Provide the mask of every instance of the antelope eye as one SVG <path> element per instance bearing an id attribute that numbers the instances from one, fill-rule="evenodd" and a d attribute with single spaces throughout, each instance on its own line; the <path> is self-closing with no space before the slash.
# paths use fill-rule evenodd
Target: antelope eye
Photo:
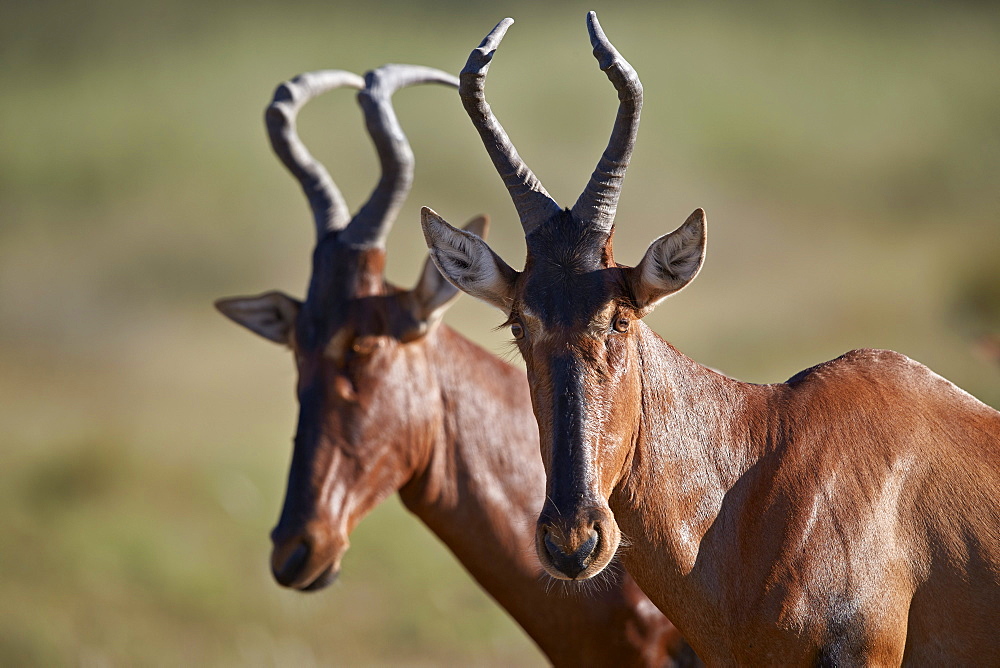
<path id="1" fill-rule="evenodd" d="M 511 332 L 515 339 L 519 340 L 524 337 L 524 330 L 522 325 L 518 323 L 513 323 L 510 327 Z"/>
<path id="2" fill-rule="evenodd" d="M 630 320 L 625 317 L 619 317 L 614 320 L 613 327 L 615 331 L 622 333 L 628 331 L 630 324 Z"/>

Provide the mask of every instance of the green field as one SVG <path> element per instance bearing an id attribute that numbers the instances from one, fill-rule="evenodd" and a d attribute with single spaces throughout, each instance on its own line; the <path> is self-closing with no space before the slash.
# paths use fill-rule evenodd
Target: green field
<path id="1" fill-rule="evenodd" d="M 606 143 L 618 100 L 590 54 L 584 12 L 597 8 L 607 34 L 640 73 L 647 94 L 639 140 L 618 211 L 617 259 L 635 263 L 650 240 L 676 227 L 697 206 L 709 212 L 708 262 L 696 282 L 648 318 L 654 329 L 696 360 L 751 382 L 773 382 L 855 347 L 889 347 L 916 358 L 993 406 L 1000 406 L 1000 356 L 990 350 L 1000 333 L 1000 14 L 991 3 L 816 2 L 712 3 L 416 3 L 174 3 L 54 0 L 5 6 L 0 26 L 0 369 L 0 665 L 538 665 L 544 660 L 514 624 L 475 585 L 436 540 L 393 499 L 358 526 L 338 584 L 314 596 L 282 590 L 270 579 L 268 534 L 280 507 L 296 412 L 290 355 L 230 324 L 211 309 L 213 298 L 277 288 L 303 295 L 314 229 L 297 186 L 269 152 L 261 115 L 275 84 L 304 70 L 338 68 L 361 72 L 388 62 L 419 63 L 456 72 L 489 29 L 506 14 L 516 18 L 491 69 L 487 96 L 524 158 L 562 205 L 573 204 Z M 389 241 L 389 278 L 409 286 L 424 258 L 417 211 L 426 204 L 456 223 L 482 211 L 493 215 L 492 246 L 517 267 L 525 251 L 514 210 L 453 90 L 424 86 L 399 92 L 394 102 L 417 158 L 416 184 Z M 356 208 L 378 179 L 376 162 L 352 94 L 341 90 L 304 110 L 299 130 Z M 498 312 L 463 297 L 447 322 L 492 351 L 510 355 Z"/>

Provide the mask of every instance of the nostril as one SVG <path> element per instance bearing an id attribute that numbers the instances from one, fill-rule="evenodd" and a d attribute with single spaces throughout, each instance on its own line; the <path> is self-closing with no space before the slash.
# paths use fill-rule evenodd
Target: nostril
<path id="1" fill-rule="evenodd" d="M 595 551 L 599 542 L 599 534 L 596 530 L 592 529 L 588 538 L 578 549 L 574 555 L 573 555 L 576 560 L 582 564 L 584 564 Z"/>
<path id="2" fill-rule="evenodd" d="M 290 586 L 304 567 L 308 561 L 310 553 L 310 549 L 307 543 L 301 541 L 280 566 L 277 564 L 272 564 L 273 575 L 278 582 L 284 586 Z"/>
<path id="3" fill-rule="evenodd" d="M 553 560 L 554 562 L 559 563 L 565 559 L 565 554 L 563 551 L 553 540 L 550 532 L 546 530 L 544 536 L 543 542 L 549 555 Z"/>
<path id="4" fill-rule="evenodd" d="M 600 542 L 600 533 L 592 528 L 587 538 L 573 553 L 567 553 L 564 548 L 555 540 L 550 532 L 546 530 L 543 537 L 543 542 L 551 564 L 558 570 L 570 578 L 574 578 L 585 570 L 591 561 L 593 556 L 597 550 Z"/>

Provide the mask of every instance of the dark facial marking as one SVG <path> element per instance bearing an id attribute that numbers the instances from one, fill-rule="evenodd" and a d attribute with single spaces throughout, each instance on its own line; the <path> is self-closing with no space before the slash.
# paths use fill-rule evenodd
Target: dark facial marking
<path id="1" fill-rule="evenodd" d="M 572 353 L 553 356 L 550 365 L 553 408 L 552 430 L 551 471 L 559 477 L 553 478 L 550 496 L 556 508 L 570 509 L 579 499 L 579 491 L 585 488 L 587 468 L 587 459 L 584 450 L 584 417 L 586 409 L 581 364 Z"/>
<path id="2" fill-rule="evenodd" d="M 294 438 L 293 453 L 286 493 L 286 497 L 294 490 L 296 494 L 295 498 L 285 498 L 278 526 L 297 526 L 306 521 L 313 510 L 307 491 L 312 488 L 313 461 L 322 436 L 321 428 L 324 405 L 324 388 L 321 379 L 317 378 L 299 391 L 299 401 L 300 407 L 296 434 Z"/>
<path id="3" fill-rule="evenodd" d="M 359 249 L 341 242 L 339 232 L 331 232 L 318 243 L 313 253 L 313 268 L 306 299 L 297 321 L 296 332 L 299 349 L 305 351 L 315 351 L 323 347 L 330 338 L 347 323 L 351 316 L 348 307 L 352 299 L 381 293 L 384 288 L 383 273 L 385 262 L 385 255 L 383 249 Z"/>
<path id="4" fill-rule="evenodd" d="M 574 219 L 569 211 L 563 211 L 527 236 L 528 260 L 524 298 L 526 308 L 542 319 L 544 325 L 568 327 L 585 325 L 594 314 L 615 296 L 615 289 L 621 284 L 620 271 L 616 266 L 609 267 L 605 251 L 609 236 Z"/>

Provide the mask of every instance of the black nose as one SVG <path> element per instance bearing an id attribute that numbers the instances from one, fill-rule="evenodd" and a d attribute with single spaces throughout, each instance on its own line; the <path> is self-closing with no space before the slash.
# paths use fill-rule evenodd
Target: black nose
<path id="1" fill-rule="evenodd" d="M 599 535 L 597 531 L 592 529 L 587 540 L 578 547 L 572 554 L 568 554 L 556 542 L 549 531 L 545 531 L 544 542 L 545 548 L 554 567 L 569 578 L 574 578 L 585 570 L 598 546 L 599 540 Z"/>
<path id="2" fill-rule="evenodd" d="M 300 542 L 282 563 L 276 563 L 272 559 L 272 572 L 276 581 L 283 586 L 290 587 L 307 563 L 310 555 L 310 547 L 304 542 Z"/>

